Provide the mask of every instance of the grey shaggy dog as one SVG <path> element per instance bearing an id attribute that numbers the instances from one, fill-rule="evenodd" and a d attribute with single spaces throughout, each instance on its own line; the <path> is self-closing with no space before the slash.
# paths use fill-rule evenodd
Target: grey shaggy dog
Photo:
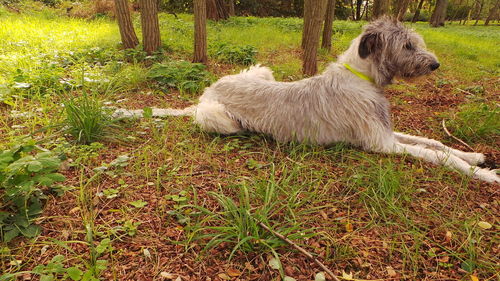
<path id="1" fill-rule="evenodd" d="M 445 165 L 463 173 L 488 182 L 500 182 L 500 178 L 495 171 L 478 168 L 477 164 L 484 162 L 484 154 L 463 152 L 446 146 L 435 140 L 394 132 L 391 124 L 389 102 L 383 94 L 383 87 L 391 83 L 394 77 L 407 78 L 422 76 L 430 73 L 438 68 L 439 64 L 435 55 L 427 50 L 423 39 L 415 32 L 406 28 L 400 23 L 384 17 L 367 25 L 362 34 L 353 40 L 348 50 L 339 57 L 337 62 L 330 64 L 322 74 L 295 82 L 279 82 L 275 80 L 269 68 L 256 65 L 238 74 L 223 77 L 206 89 L 196 105 L 185 109 L 153 109 L 153 116 L 169 116 L 192 115 L 195 121 L 204 131 L 225 134 L 234 134 L 246 131 L 268 134 L 280 142 L 297 141 L 326 145 L 338 142 L 349 143 L 368 151 L 387 153 L 406 153 L 433 163 Z M 142 116 L 142 110 L 121 110 L 115 113 L 120 116 Z"/>

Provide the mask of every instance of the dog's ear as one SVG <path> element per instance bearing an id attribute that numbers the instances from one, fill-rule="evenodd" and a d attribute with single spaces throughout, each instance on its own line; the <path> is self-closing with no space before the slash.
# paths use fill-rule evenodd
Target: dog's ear
<path id="1" fill-rule="evenodd" d="M 362 36 L 362 37 L 360 41 L 358 52 L 360 57 L 364 59 L 381 47 L 381 39 L 379 34 L 375 33 L 367 33 Z"/>

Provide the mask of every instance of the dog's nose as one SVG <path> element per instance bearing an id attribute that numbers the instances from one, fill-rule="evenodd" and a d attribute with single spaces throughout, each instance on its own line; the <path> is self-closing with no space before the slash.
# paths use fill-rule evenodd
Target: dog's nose
<path id="1" fill-rule="evenodd" d="M 433 63 L 430 65 L 431 70 L 433 71 L 439 68 L 440 64 L 437 62 Z"/>

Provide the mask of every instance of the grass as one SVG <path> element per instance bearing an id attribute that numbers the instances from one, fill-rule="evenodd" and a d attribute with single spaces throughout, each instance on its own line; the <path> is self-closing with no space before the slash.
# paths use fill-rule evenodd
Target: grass
<path id="1" fill-rule="evenodd" d="M 281 144 L 261 135 L 221 136 L 202 132 L 186 118 L 142 119 L 126 126 L 126 144 L 93 137 L 108 123 L 100 105 L 135 108 L 156 107 L 183 107 L 195 102 L 202 89 L 213 78 L 239 71 L 247 61 L 254 59 L 271 67 L 280 81 L 301 79 L 300 43 L 302 23 L 300 19 L 237 17 L 208 26 L 209 48 L 217 51 L 222 43 L 230 47 L 210 54 L 210 65 L 203 70 L 188 64 L 192 51 L 192 15 L 160 14 L 163 51 L 149 58 L 141 50 L 119 51 L 119 34 L 115 23 L 109 19 L 84 20 L 62 17 L 54 10 L 30 11 L 20 15 L 0 10 L 0 55 L 0 147 L 5 148 L 28 133 L 45 148 L 53 150 L 63 159 L 66 193 L 61 197 L 49 196 L 43 214 L 35 221 L 43 230 L 36 239 L 19 239 L 0 247 L 0 267 L 5 274 L 41 276 L 31 272 L 36 267 L 49 275 L 52 265 L 63 269 L 57 277 L 72 273 L 110 280 L 159 278 L 163 275 L 221 278 L 221 274 L 248 279 L 256 275 L 265 280 L 290 276 L 298 280 L 311 279 L 319 270 L 288 246 L 259 227 L 256 222 L 262 221 L 304 247 L 322 260 L 339 275 L 352 272 L 357 279 L 470 280 L 471 274 L 487 281 L 498 278 L 498 259 L 494 251 L 498 227 L 496 195 L 496 186 L 473 181 L 454 172 L 412 158 L 367 153 L 344 144 L 323 147 L 293 143 Z M 440 116 L 445 116 L 451 132 L 498 160 L 497 76 L 499 68 L 498 27 L 448 26 L 437 30 L 418 22 L 414 27 L 440 59 L 443 69 L 428 78 L 413 82 L 399 82 L 388 88 L 388 96 L 394 106 L 393 116 L 396 129 L 448 141 L 441 128 Z M 361 30 L 363 23 L 335 20 L 333 52 L 320 51 L 319 58 L 321 69 L 337 56 Z M 52 128 L 66 119 L 65 110 L 74 122 L 73 138 L 68 138 Z M 278 270 L 270 266 L 269 261 L 278 256 L 281 266 Z M 158 73 L 156 82 L 151 74 L 156 65 L 167 67 Z M 478 227 L 479 220 L 493 224 L 491 230 Z M 388 265 L 397 273 L 396 277 L 389 276 Z M 75 138 L 89 144 L 78 145 L 71 141 Z M 204 268 L 203 276 L 198 275 L 196 268 Z"/>

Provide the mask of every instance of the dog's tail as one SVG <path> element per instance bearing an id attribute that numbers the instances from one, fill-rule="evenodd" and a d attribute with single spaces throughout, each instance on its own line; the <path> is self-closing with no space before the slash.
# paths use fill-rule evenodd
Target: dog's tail
<path id="1" fill-rule="evenodd" d="M 182 109 L 177 109 L 169 108 L 165 109 L 159 108 L 152 108 L 152 117 L 157 117 L 180 116 L 193 116 L 196 109 L 196 105 L 195 105 Z M 132 110 L 120 108 L 116 109 L 112 115 L 115 118 L 142 118 L 144 115 L 144 110 L 140 109 L 136 110 Z"/>

